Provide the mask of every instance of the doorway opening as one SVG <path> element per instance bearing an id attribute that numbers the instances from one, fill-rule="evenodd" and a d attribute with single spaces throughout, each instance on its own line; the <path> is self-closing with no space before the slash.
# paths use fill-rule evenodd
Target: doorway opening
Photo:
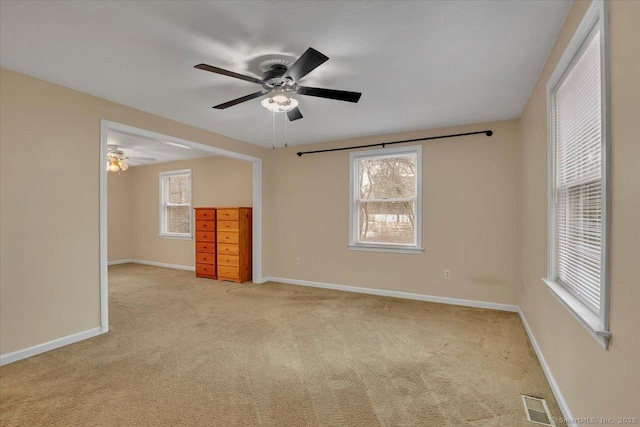
<path id="1" fill-rule="evenodd" d="M 207 145 L 147 130 L 109 121 L 103 119 L 101 123 L 100 146 L 100 263 L 100 296 L 101 332 L 106 333 L 109 329 L 108 294 L 108 191 L 108 173 L 105 163 L 109 150 L 114 148 L 109 146 L 109 133 L 114 132 L 164 142 L 170 145 L 187 147 L 194 150 L 209 153 L 213 156 L 220 156 L 250 162 L 252 166 L 251 172 L 252 192 L 251 196 L 252 208 L 252 282 L 262 284 L 262 159 Z"/>

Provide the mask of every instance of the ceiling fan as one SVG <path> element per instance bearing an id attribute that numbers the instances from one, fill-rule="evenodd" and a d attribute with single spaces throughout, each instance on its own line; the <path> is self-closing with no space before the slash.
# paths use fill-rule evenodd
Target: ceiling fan
<path id="1" fill-rule="evenodd" d="M 248 76 L 205 64 L 196 65 L 195 68 L 247 81 L 262 85 L 262 90 L 212 107 L 218 109 L 225 109 L 233 106 L 268 94 L 270 96 L 262 101 L 263 106 L 273 112 L 286 112 L 289 120 L 292 121 L 304 118 L 297 106 L 299 102 L 290 95 L 294 94 L 319 97 L 357 103 L 362 94 L 357 92 L 302 86 L 298 84 L 298 81 L 330 58 L 311 47 L 289 67 L 283 64 L 272 64 L 270 69 L 263 73 L 261 79 Z"/>
<path id="2" fill-rule="evenodd" d="M 132 160 L 138 162 L 153 162 L 157 160 L 155 158 L 147 157 L 127 157 L 122 150 L 118 149 L 118 146 L 113 144 L 108 144 L 107 149 L 107 170 L 113 172 L 126 171 L 129 167 L 127 160 Z"/>

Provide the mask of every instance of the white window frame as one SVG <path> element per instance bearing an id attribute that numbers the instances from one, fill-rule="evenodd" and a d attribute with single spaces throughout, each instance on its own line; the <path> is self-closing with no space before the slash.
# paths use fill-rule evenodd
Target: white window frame
<path id="1" fill-rule="evenodd" d="M 410 146 L 408 147 L 393 147 L 373 150 L 359 151 L 350 153 L 350 168 L 349 215 L 349 240 L 348 249 L 353 250 L 402 253 L 422 253 L 423 250 L 422 245 L 422 146 Z M 362 243 L 358 242 L 359 232 L 359 209 L 357 197 L 359 193 L 358 160 L 365 158 L 393 157 L 405 154 L 416 154 L 416 194 L 415 205 L 416 209 L 415 220 L 415 245 L 409 245 L 387 244 L 381 243 Z"/>
<path id="2" fill-rule="evenodd" d="M 192 169 L 184 169 L 182 170 L 177 170 L 161 172 L 159 174 L 159 186 L 160 190 L 159 205 L 159 228 L 160 226 L 159 236 L 165 238 L 191 240 L 193 237 L 192 228 L 193 230 L 193 212 L 191 208 L 192 206 L 193 194 L 192 190 L 193 188 Z M 189 217 L 189 233 L 171 233 L 166 231 L 166 206 L 168 206 L 168 192 L 166 191 L 166 187 L 169 177 L 178 176 L 182 175 L 188 175 L 190 184 Z M 175 204 L 171 204 L 174 206 L 179 206 Z"/>
<path id="3" fill-rule="evenodd" d="M 610 175 L 610 147 L 611 141 L 610 120 L 609 28 L 607 3 L 600 0 L 594 0 L 585 15 L 547 84 L 548 178 L 548 266 L 547 277 L 542 279 L 550 291 L 556 298 L 600 344 L 604 349 L 608 349 L 611 333 L 609 329 L 609 295 L 610 291 L 609 276 L 610 193 L 609 189 Z M 595 313 L 564 287 L 555 281 L 556 261 L 555 223 L 554 164 L 553 154 L 555 146 L 554 118 L 555 114 L 555 90 L 582 50 L 584 44 L 597 26 L 600 32 L 601 73 L 601 113 L 602 193 L 602 215 L 600 301 L 599 315 Z"/>

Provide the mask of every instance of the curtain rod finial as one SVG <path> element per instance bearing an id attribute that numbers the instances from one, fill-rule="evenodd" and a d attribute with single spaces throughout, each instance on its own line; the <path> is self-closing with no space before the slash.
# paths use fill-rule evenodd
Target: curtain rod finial
<path id="1" fill-rule="evenodd" d="M 489 130 L 485 132 L 486 136 L 490 136 L 489 137 L 493 135 L 493 131 Z"/>
<path id="2" fill-rule="evenodd" d="M 296 153 L 298 157 L 301 157 L 303 153 L 302 152 L 298 152 Z"/>

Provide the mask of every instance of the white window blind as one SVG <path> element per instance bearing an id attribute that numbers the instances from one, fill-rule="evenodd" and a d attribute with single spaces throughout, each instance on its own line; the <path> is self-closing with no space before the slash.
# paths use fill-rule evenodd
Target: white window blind
<path id="1" fill-rule="evenodd" d="M 575 59 L 553 91 L 553 138 L 552 161 L 553 169 L 554 260 L 553 279 L 565 288 L 596 314 L 600 314 L 603 241 L 602 237 L 603 201 L 602 110 L 600 29 L 596 26 L 584 43 Z"/>

